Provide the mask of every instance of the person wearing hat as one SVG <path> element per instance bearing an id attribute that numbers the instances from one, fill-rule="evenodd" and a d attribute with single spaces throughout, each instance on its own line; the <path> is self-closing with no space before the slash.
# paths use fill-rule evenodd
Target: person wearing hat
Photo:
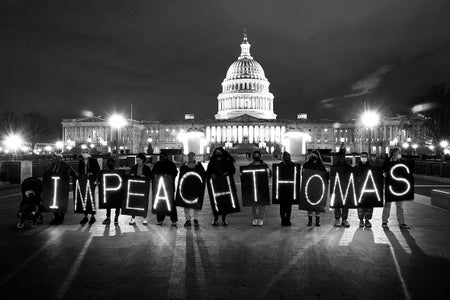
<path id="1" fill-rule="evenodd" d="M 335 221 L 334 226 L 337 227 L 350 227 L 350 225 L 347 220 L 348 216 L 348 208 L 336 208 L 334 209 Z M 346 162 L 345 157 L 345 152 L 342 150 L 337 153 L 336 158 L 337 160 L 333 167 L 337 167 L 341 169 L 343 171 L 349 171 L 354 170 L 352 166 Z M 342 223 L 340 220 L 342 217 Z"/>
<path id="2" fill-rule="evenodd" d="M 52 174 L 57 175 L 61 175 L 66 174 L 70 176 L 72 176 L 72 178 L 77 178 L 78 176 L 77 172 L 66 162 L 63 160 L 63 156 L 62 153 L 56 152 L 58 153 L 54 153 L 52 162 L 49 166 L 46 172 L 50 172 Z M 53 225 L 60 225 L 64 221 L 65 213 L 57 212 L 54 213 L 54 219 L 48 224 Z"/>
<path id="3" fill-rule="evenodd" d="M 145 165 L 146 157 L 144 153 L 138 153 L 136 157 L 136 164 L 132 166 L 131 170 L 130 171 L 130 176 L 144 177 L 148 179 L 152 177 L 152 171 L 149 166 L 146 163 Z M 133 215 L 130 220 L 129 225 L 135 225 L 135 215 Z M 147 219 L 147 215 L 146 215 L 144 216 L 143 217 L 143 225 L 147 225 L 148 223 Z"/>

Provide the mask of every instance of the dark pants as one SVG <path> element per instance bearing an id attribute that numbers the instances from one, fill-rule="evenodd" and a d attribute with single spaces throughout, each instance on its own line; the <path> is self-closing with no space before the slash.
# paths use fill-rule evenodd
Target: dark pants
<path id="1" fill-rule="evenodd" d="M 213 212 L 214 218 L 214 220 L 218 220 L 219 216 L 219 214 Z M 225 220 L 226 218 L 226 214 L 222 214 L 222 220 Z"/>
<path id="2" fill-rule="evenodd" d="M 348 208 L 335 208 L 334 210 L 334 214 L 336 219 L 340 219 L 342 217 L 343 220 L 346 220 L 348 217 Z"/>
<path id="3" fill-rule="evenodd" d="M 174 223 L 178 221 L 177 212 L 177 210 L 175 206 L 170 216 L 170 220 Z M 161 215 L 157 214 L 157 220 L 158 222 L 162 222 L 164 221 L 166 216 L 165 215 Z"/>
<path id="4" fill-rule="evenodd" d="M 373 212 L 373 208 L 358 208 L 358 218 L 361 219 L 370 220 L 372 217 Z"/>
<path id="5" fill-rule="evenodd" d="M 280 214 L 282 222 L 290 222 L 292 208 L 292 204 L 290 203 L 280 203 Z"/>
<path id="6" fill-rule="evenodd" d="M 65 214 L 66 213 L 55 212 L 54 215 L 55 220 L 58 220 L 62 222 L 64 220 Z"/>
<path id="7" fill-rule="evenodd" d="M 111 217 L 111 208 L 107 208 L 107 210 L 106 217 L 109 218 Z M 115 217 L 118 217 L 120 214 L 120 208 L 116 208 L 115 211 Z"/>

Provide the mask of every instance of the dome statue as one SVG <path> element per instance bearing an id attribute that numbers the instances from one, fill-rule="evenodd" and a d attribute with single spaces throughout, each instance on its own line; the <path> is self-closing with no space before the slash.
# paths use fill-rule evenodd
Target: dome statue
<path id="1" fill-rule="evenodd" d="M 244 31 L 243 41 L 241 44 L 241 53 L 237 61 L 233 62 L 228 69 L 226 76 L 222 83 L 222 92 L 218 96 L 218 112 L 215 116 L 216 119 L 232 119 L 246 114 L 259 119 L 276 119 L 276 115 L 273 110 L 273 95 L 269 90 L 269 82 L 262 67 L 258 62 L 254 60 L 250 53 L 250 44 L 248 40 L 246 32 Z"/>

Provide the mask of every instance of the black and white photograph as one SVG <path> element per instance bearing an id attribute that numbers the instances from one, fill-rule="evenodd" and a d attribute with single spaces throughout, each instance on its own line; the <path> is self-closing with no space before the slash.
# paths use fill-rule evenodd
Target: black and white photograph
<path id="1" fill-rule="evenodd" d="M 354 299 L 449 299 L 450 269 L 450 0 L 399 0 L 285 0 L 167 0 L 0 0 L 0 299 Z"/>

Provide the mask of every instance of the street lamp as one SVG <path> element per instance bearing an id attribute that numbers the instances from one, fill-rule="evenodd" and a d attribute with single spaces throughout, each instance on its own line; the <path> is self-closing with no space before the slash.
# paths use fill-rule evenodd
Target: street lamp
<path id="1" fill-rule="evenodd" d="M 119 152 L 118 141 L 119 137 L 118 136 L 119 130 L 127 125 L 126 119 L 121 115 L 117 114 L 113 114 L 109 119 L 109 124 L 111 128 L 116 129 L 116 137 L 115 141 L 116 157 L 117 162 L 118 164 Z"/>
<path id="2" fill-rule="evenodd" d="M 377 112 L 368 110 L 370 111 L 365 111 L 362 115 L 361 120 L 363 125 L 367 128 L 368 128 L 369 135 L 368 144 L 368 154 L 370 160 L 371 158 L 371 150 L 372 152 L 371 145 L 371 138 L 372 140 L 371 134 L 372 128 L 378 125 L 380 118 L 379 114 Z"/>
<path id="3" fill-rule="evenodd" d="M 446 148 L 449 144 L 447 140 L 443 140 L 441 141 L 440 142 L 440 147 L 442 148 Z"/>

